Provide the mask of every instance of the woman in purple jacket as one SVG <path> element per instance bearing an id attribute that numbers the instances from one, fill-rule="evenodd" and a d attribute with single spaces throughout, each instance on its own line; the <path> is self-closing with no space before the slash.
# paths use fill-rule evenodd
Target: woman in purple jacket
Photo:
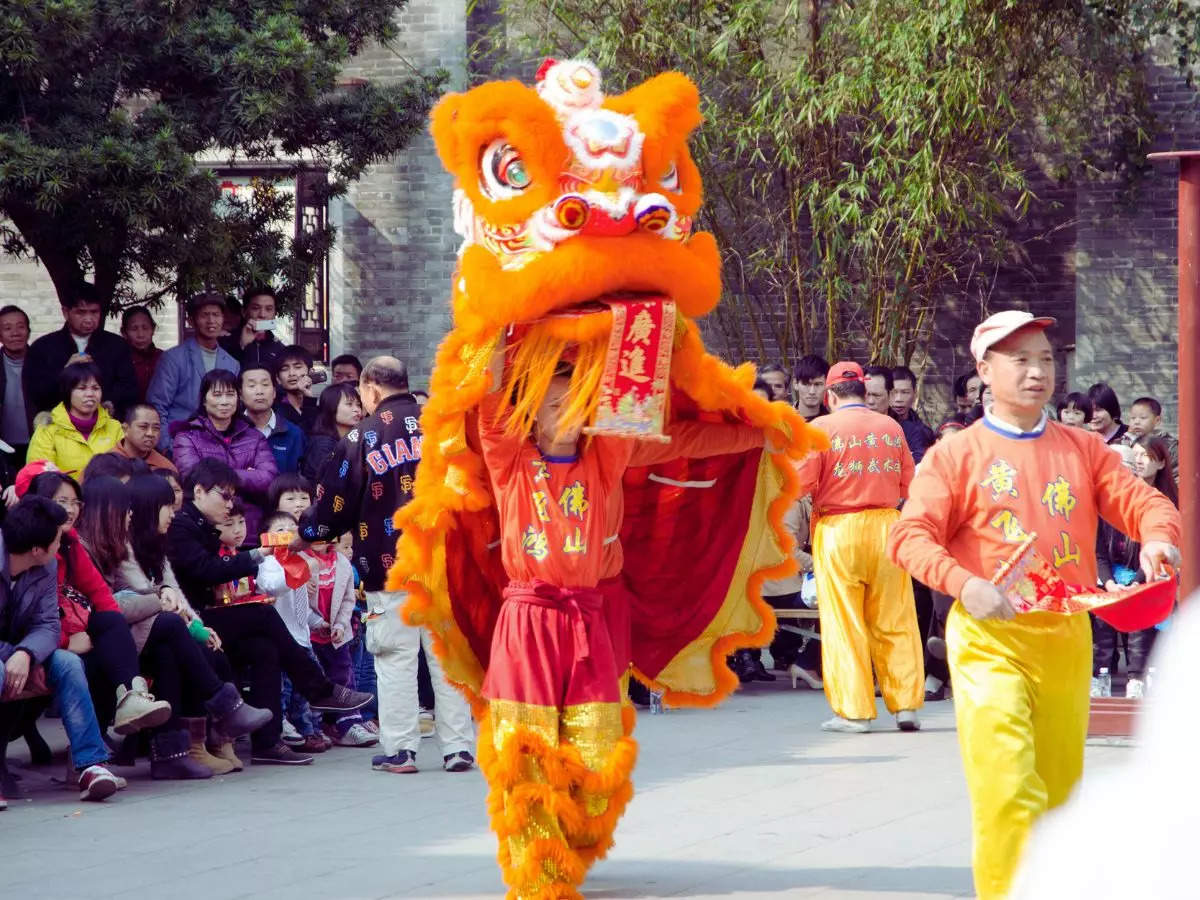
<path id="1" fill-rule="evenodd" d="M 209 457 L 221 460 L 235 470 L 238 480 L 238 492 L 244 503 L 247 522 L 247 533 L 252 539 L 257 535 L 269 486 L 278 473 L 274 456 L 265 438 L 241 413 L 238 376 L 229 370 L 215 369 L 204 375 L 200 385 L 199 408 L 190 419 L 173 427 L 173 443 L 174 461 L 181 478 L 186 479 L 192 468 L 203 458 Z"/>

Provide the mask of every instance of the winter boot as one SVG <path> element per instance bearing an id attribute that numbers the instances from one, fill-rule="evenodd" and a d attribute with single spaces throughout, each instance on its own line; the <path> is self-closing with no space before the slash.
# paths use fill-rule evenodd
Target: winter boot
<path id="1" fill-rule="evenodd" d="M 236 753 L 233 742 L 215 733 L 210 735 L 210 740 L 207 747 L 208 753 L 231 766 L 231 771 L 238 772 L 242 771 L 245 766 Z"/>
<path id="2" fill-rule="evenodd" d="M 208 723 L 205 717 L 181 719 L 188 731 L 189 737 L 189 755 L 190 759 L 211 770 L 214 775 L 224 775 L 234 771 L 234 766 L 228 761 L 210 754 L 206 747 Z"/>
<path id="3" fill-rule="evenodd" d="M 273 716 L 271 711 L 254 707 L 244 702 L 235 684 L 227 682 L 204 704 L 213 720 L 214 729 L 231 740 L 259 729 L 269 723 Z"/>
<path id="4" fill-rule="evenodd" d="M 114 730 L 121 735 L 127 735 L 143 729 L 156 727 L 165 723 L 171 716 L 171 705 L 165 701 L 157 701 L 149 691 L 147 683 L 143 677 L 138 676 L 133 679 L 131 688 L 126 689 L 123 685 L 116 687 L 117 703 L 114 719 Z"/>
<path id="5" fill-rule="evenodd" d="M 155 779 L 202 779 L 211 778 L 213 773 L 211 769 L 193 760 L 189 754 L 189 736 L 186 730 L 165 730 L 154 735 L 151 742 L 151 776 Z"/>

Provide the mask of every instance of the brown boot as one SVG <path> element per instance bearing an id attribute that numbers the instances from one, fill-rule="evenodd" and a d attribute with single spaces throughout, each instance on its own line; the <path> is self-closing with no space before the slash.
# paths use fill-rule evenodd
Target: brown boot
<path id="1" fill-rule="evenodd" d="M 221 744 L 215 744 L 210 742 L 207 749 L 212 754 L 221 761 L 225 762 L 232 767 L 232 771 L 239 772 L 243 770 L 244 764 L 236 754 L 233 743 L 228 740 L 224 740 Z"/>
<path id="2" fill-rule="evenodd" d="M 207 717 L 202 717 L 181 719 L 188 731 L 189 737 L 189 758 L 198 763 L 212 770 L 213 775 L 224 775 L 234 771 L 234 767 L 229 761 L 213 755 L 209 753 L 206 747 L 207 727 Z"/>

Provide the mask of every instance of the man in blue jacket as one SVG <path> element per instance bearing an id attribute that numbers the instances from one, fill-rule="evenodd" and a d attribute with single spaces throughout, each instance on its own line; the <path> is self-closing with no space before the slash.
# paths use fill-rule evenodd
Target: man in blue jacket
<path id="1" fill-rule="evenodd" d="M 79 770 L 80 799 L 101 801 L 117 790 L 118 780 L 103 764 L 108 760 L 108 751 L 102 739 L 80 656 L 59 648 L 60 624 L 57 596 L 56 556 L 66 518 L 66 511 L 48 499 L 27 494 L 7 515 L 0 529 L 0 659 L 0 700 L 12 701 L 25 691 L 38 664 L 44 668 L 46 686 L 57 696 L 75 767 Z"/>
<path id="2" fill-rule="evenodd" d="M 200 408 L 199 390 L 201 381 L 206 373 L 215 369 L 224 369 L 238 374 L 240 365 L 217 341 L 224 327 L 225 301 L 219 293 L 207 292 L 195 296 L 188 303 L 188 313 L 195 335 L 163 354 L 147 391 L 147 401 L 158 410 L 162 423 L 162 431 L 158 446 L 162 452 L 171 446 L 173 424 L 186 421 Z"/>
<path id="3" fill-rule="evenodd" d="M 298 471 L 305 451 L 306 437 L 299 427 L 275 410 L 276 394 L 273 375 L 262 363 L 249 363 L 240 373 L 240 393 L 245 415 L 265 437 L 274 455 L 279 473 L 294 473 Z"/>

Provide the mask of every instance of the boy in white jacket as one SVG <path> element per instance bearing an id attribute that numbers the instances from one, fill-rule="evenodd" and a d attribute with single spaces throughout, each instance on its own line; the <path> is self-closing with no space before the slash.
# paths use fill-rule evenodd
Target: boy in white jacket
<path id="1" fill-rule="evenodd" d="M 272 553 L 260 563 L 256 578 L 257 590 L 275 599 L 274 608 L 283 620 L 293 639 L 308 651 L 309 655 L 317 659 L 312 648 L 311 629 L 323 622 L 310 605 L 310 589 L 314 582 L 319 564 L 305 553 L 314 579 L 295 589 L 287 584 L 283 567 Z M 304 697 L 294 690 L 289 678 L 284 673 L 281 686 L 281 708 L 287 721 L 284 724 L 284 739 L 298 747 L 304 752 L 323 753 L 332 743 L 317 726 L 317 720 Z M 298 527 L 296 519 L 288 513 L 276 512 L 268 516 L 264 523 L 264 531 L 296 534 Z M 298 736 L 289 739 L 287 722 L 291 723 Z"/>
<path id="2" fill-rule="evenodd" d="M 349 643 L 353 635 L 352 621 L 355 605 L 354 573 L 349 561 L 338 549 L 335 542 L 313 542 L 310 553 L 319 565 L 309 587 L 310 621 L 315 617 L 316 624 L 311 629 L 312 648 L 327 677 L 334 683 L 353 688 L 355 682 L 353 657 Z M 365 747 L 378 744 L 378 735 L 367 728 L 358 710 L 326 718 L 331 721 L 327 730 L 336 745 Z"/>

